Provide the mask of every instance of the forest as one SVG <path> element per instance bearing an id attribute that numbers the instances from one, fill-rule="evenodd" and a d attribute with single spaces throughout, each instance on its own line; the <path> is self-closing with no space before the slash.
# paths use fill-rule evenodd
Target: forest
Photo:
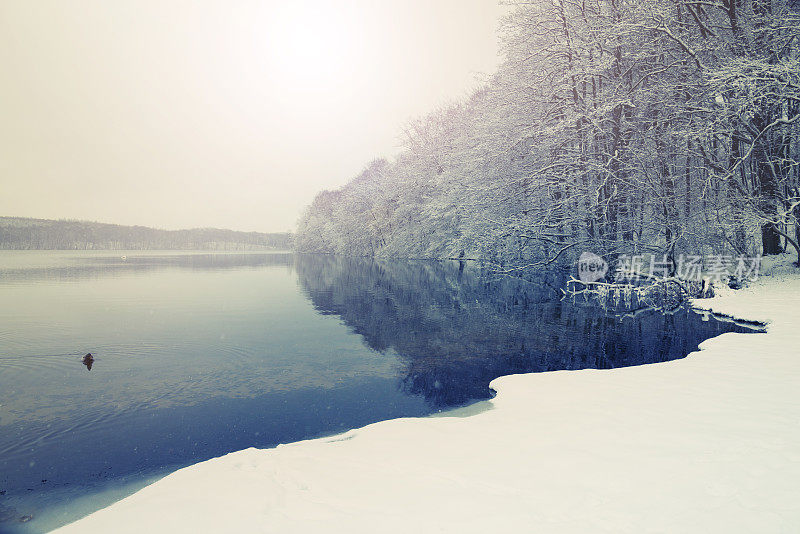
<path id="1" fill-rule="evenodd" d="M 248 232 L 209 228 L 170 231 L 140 226 L 125 226 L 93 222 L 0 217 L 0 249 L 99 250 L 103 249 L 136 250 L 156 249 L 161 250 L 244 250 L 291 249 L 291 235 L 287 233 L 270 233 Z"/>
<path id="2" fill-rule="evenodd" d="M 573 258 L 587 249 L 610 259 L 623 254 L 659 254 L 673 261 L 677 254 L 758 255 L 800 250 L 800 187 L 798 161 L 800 150 L 800 3 L 787 0 L 538 0 L 516 3 L 499 28 L 504 62 L 482 87 L 469 96 L 409 122 L 403 129 L 404 149 L 393 160 L 376 159 L 340 190 L 320 192 L 301 218 L 295 240 L 296 250 L 353 255 L 416 258 L 472 258 L 500 265 L 539 266 Z"/>

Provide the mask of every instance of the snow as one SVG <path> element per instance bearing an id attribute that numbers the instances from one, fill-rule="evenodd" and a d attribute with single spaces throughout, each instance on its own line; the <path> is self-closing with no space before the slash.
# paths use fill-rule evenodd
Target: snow
<path id="1" fill-rule="evenodd" d="M 696 306 L 745 319 L 769 321 L 768 334 L 726 334 L 702 343 L 700 351 L 678 361 L 612 370 L 584 370 L 508 376 L 493 381 L 496 398 L 439 416 L 385 421 L 334 437 L 300 442 L 267 450 L 247 449 L 176 471 L 151 486 L 56 532 L 376 532 L 639 532 L 795 532 L 800 524 L 800 361 L 800 310 L 800 275 L 785 265 L 777 265 L 748 288 L 696 302 Z"/>

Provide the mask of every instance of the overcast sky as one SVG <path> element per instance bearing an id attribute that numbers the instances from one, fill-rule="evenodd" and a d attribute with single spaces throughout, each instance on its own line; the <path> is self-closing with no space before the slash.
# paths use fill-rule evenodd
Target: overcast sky
<path id="1" fill-rule="evenodd" d="M 318 190 L 342 186 L 376 156 L 390 156 L 398 151 L 400 129 L 407 120 L 470 91 L 481 74 L 492 73 L 498 64 L 496 30 L 502 9 L 495 0 L 390 0 L 357 2 L 205 0 L 5 0 L 0 3 L 0 215 L 79 219 L 167 228 L 214 227 L 264 231 L 293 230 L 299 215 Z"/>

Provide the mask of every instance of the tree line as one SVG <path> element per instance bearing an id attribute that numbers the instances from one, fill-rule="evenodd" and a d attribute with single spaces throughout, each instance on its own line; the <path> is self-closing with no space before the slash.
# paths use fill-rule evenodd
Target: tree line
<path id="1" fill-rule="evenodd" d="M 299 251 L 374 256 L 480 259 L 500 264 L 543 265 L 590 250 L 611 258 L 621 254 L 655 253 L 673 259 L 678 254 L 774 255 L 789 247 L 800 254 L 800 135 L 800 4 L 789 0 L 536 0 L 519 3 L 504 19 L 499 31 L 505 60 L 490 80 L 471 96 L 409 123 L 404 130 L 405 150 L 392 161 L 377 158 L 341 190 L 320 192 L 300 220 L 295 245 Z"/>
<path id="2" fill-rule="evenodd" d="M 242 232 L 222 229 L 206 228 L 170 231 L 140 226 L 125 226 L 93 222 L 0 217 L 0 249 L 62 249 L 73 250 L 96 249 L 144 250 L 149 249 L 172 250 L 238 250 L 291 249 L 291 233 Z"/>

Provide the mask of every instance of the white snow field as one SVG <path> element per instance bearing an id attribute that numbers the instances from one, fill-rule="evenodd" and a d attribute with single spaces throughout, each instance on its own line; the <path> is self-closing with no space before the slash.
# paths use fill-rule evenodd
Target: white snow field
<path id="1" fill-rule="evenodd" d="M 247 449 L 179 470 L 125 499 L 61 529 L 58 533 L 263 532 L 431 533 L 436 532 L 587 532 L 630 533 L 743 532 L 800 532 L 800 276 L 785 265 L 745 289 L 696 303 L 700 306 L 743 318 L 770 322 L 767 334 L 726 334 L 702 343 L 701 351 L 673 362 L 612 370 L 584 370 L 508 376 L 493 381 L 496 398 L 442 416 L 385 421 L 334 437 L 301 442 L 266 450 Z"/>

